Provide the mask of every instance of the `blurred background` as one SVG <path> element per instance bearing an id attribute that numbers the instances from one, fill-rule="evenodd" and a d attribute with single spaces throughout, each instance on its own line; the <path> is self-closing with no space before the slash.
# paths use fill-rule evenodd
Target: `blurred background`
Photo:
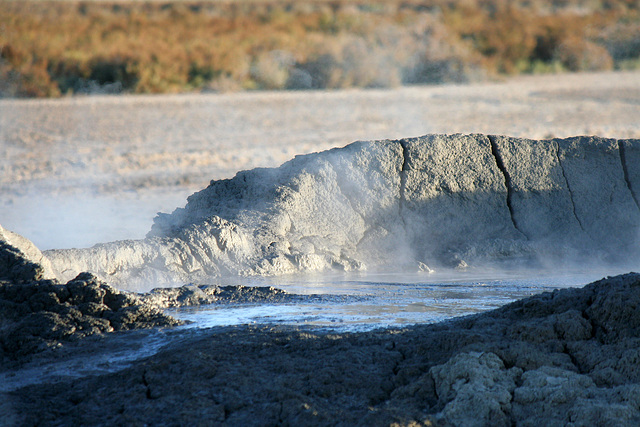
<path id="1" fill-rule="evenodd" d="M 91 93 L 165 93 L 209 91 L 222 92 L 248 90 L 376 88 L 406 85 L 478 81 L 525 73 L 545 73 L 640 69 L 640 0 L 382 0 L 377 2 L 305 0 L 299 1 L 233 0 L 189 2 L 135 1 L 0 1 L 0 97 L 52 97 Z"/>

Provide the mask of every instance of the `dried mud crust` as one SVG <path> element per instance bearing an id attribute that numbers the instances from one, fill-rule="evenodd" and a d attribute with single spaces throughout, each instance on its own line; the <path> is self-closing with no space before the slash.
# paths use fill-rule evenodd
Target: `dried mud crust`
<path id="1" fill-rule="evenodd" d="M 139 424 L 156 425 L 202 423 L 213 425 L 392 425 L 548 425 L 636 425 L 640 420 L 640 371 L 637 362 L 640 339 L 640 274 L 629 274 L 601 280 L 580 289 L 565 289 L 526 298 L 494 311 L 434 325 L 349 334 L 331 334 L 281 327 L 236 327 L 207 330 L 174 344 L 120 372 L 75 381 L 27 386 L 6 395 L 4 407 L 18 424 Z"/>
<path id="2" fill-rule="evenodd" d="M 26 360 L 33 354 L 96 334 L 135 329 L 176 326 L 183 322 L 163 313 L 162 309 L 199 305 L 218 304 L 287 303 L 313 300 L 328 302 L 332 296 L 316 295 L 307 296 L 292 294 L 273 287 L 198 285 L 191 284 L 173 288 L 157 288 L 147 293 L 139 294 L 119 291 L 89 273 L 82 273 L 64 285 L 54 280 L 44 280 L 16 283 L 0 281 L 0 320 L 4 323 L 0 333 L 0 359 L 17 364 Z"/>
<path id="3" fill-rule="evenodd" d="M 146 302 L 158 307 L 169 308 L 220 303 L 228 304 L 263 303 L 273 303 L 290 302 L 299 299 L 299 295 L 290 294 L 280 289 L 272 287 L 223 286 L 213 285 L 196 285 L 191 284 L 173 288 L 156 288 L 139 296 Z"/>
<path id="4" fill-rule="evenodd" d="M 119 331 L 174 326 L 183 323 L 163 313 L 161 309 L 208 304 L 285 303 L 311 298 L 327 301 L 327 296 L 305 296 L 290 294 L 274 287 L 263 287 L 196 285 L 191 284 L 173 288 L 157 288 L 145 294 L 136 294 L 117 290 L 90 273 L 84 272 L 63 285 L 55 279 L 44 279 L 47 271 L 40 262 L 43 258 L 41 252 L 29 241 L 0 227 L 0 362 L 0 372 L 6 367 L 24 365 L 34 355 L 50 348 L 56 348 L 89 336 Z"/>
<path id="5" fill-rule="evenodd" d="M 14 362 L 51 347 L 59 346 L 63 342 L 81 339 L 90 335 L 117 331 L 164 326 L 174 326 L 180 324 L 178 320 L 166 315 L 157 307 L 143 301 L 135 295 L 119 291 L 88 273 L 83 273 L 65 284 L 60 284 L 53 280 L 43 280 L 24 283 L 0 282 L 0 360 Z"/>

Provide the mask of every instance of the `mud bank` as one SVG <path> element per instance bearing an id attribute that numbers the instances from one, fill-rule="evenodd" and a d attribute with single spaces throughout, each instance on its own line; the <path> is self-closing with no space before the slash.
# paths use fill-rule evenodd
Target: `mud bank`
<path id="1" fill-rule="evenodd" d="M 91 376 L 73 380 L 55 379 L 16 389 L 2 396 L 3 421 L 10 425 L 111 425 L 115 424 L 154 425 L 206 423 L 212 425 L 263 425 L 267 424 L 322 425 L 599 425 L 637 425 L 640 420 L 640 373 L 637 362 L 640 343 L 640 317 L 636 309 L 640 301 L 640 274 L 629 274 L 601 280 L 580 289 L 565 289 L 533 296 L 493 311 L 434 325 L 351 334 L 333 334 L 315 330 L 265 326 L 222 328 L 200 331 L 169 343 L 163 350 L 118 372 Z M 36 362 L 40 367 L 56 359 L 55 351 L 42 354 Z M 91 351 L 89 340 L 82 351 Z"/>
<path id="2" fill-rule="evenodd" d="M 53 278 L 47 278 L 47 269 L 38 260 L 46 260 L 29 240 L 0 228 L 0 366 L 21 366 L 36 354 L 93 336 L 112 332 L 175 326 L 183 323 L 163 313 L 162 309 L 195 305 L 255 303 L 289 303 L 306 297 L 289 294 L 281 290 L 269 287 L 222 286 L 212 285 L 187 285 L 171 288 L 157 288 L 148 293 L 138 294 L 117 290 L 86 271 L 64 284 Z"/>
<path id="3" fill-rule="evenodd" d="M 332 270 L 411 270 L 468 267 L 477 268 L 493 263 L 555 265 L 578 260 L 592 264 L 628 264 L 637 260 L 640 219 L 640 141 L 581 137 L 537 141 L 512 137 L 455 134 L 396 140 L 354 142 L 346 147 L 297 157 L 277 168 L 241 171 L 232 179 L 212 181 L 207 188 L 190 196 L 186 205 L 170 214 L 160 214 L 145 239 L 104 243 L 88 249 L 53 250 L 45 252 L 59 279 L 66 281 L 86 270 L 118 287 L 133 290 L 147 290 L 153 285 L 204 281 L 213 277 L 291 274 Z"/>

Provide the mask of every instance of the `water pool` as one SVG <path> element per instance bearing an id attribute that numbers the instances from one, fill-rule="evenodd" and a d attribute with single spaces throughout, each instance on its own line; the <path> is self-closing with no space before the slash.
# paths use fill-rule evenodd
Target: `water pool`
<path id="1" fill-rule="evenodd" d="M 516 274 L 460 274 L 455 277 L 423 274 L 405 275 L 399 280 L 387 275 L 368 275 L 364 277 L 330 276 L 311 278 L 271 278 L 251 279 L 249 284 L 253 286 L 273 286 L 300 296 L 295 302 L 274 303 L 217 304 L 166 310 L 170 315 L 191 322 L 187 327 L 208 327 L 247 324 L 271 324 L 320 327 L 341 331 L 364 331 L 384 327 L 392 327 L 439 322 L 454 317 L 468 315 L 496 308 L 518 299 L 554 289 L 581 286 L 603 277 L 595 273 L 573 273 L 563 275 L 539 275 L 534 278 L 530 275 Z"/>

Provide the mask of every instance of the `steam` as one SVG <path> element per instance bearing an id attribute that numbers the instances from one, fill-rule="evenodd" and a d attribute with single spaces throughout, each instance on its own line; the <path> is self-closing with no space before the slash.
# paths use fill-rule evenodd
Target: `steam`
<path id="1" fill-rule="evenodd" d="M 174 189 L 170 192 L 162 188 L 141 193 L 99 194 L 90 191 L 58 192 L 46 192 L 34 190 L 3 202 L 1 220 L 4 227 L 11 230 L 20 230 L 20 234 L 30 239 L 41 250 L 68 248 L 86 248 L 100 242 L 129 239 L 142 239 L 151 226 L 154 215 L 168 206 L 180 206 L 190 191 Z"/>
<path id="2" fill-rule="evenodd" d="M 481 275 L 487 270 L 499 275 L 579 266 L 584 271 L 637 266 L 640 256 L 637 233 L 640 228 L 640 212 L 625 181 L 635 184 L 636 174 L 631 170 L 623 173 L 617 141 L 591 137 L 544 141 L 456 134 L 452 135 L 430 135 L 402 140 L 360 141 L 338 149 L 297 157 L 277 168 L 245 170 L 229 180 L 212 181 L 208 187 L 190 196 L 185 207 L 157 217 L 150 233 L 143 240 L 107 243 L 84 250 L 58 250 L 45 253 L 66 281 L 82 271 L 90 271 L 120 286 L 132 287 L 216 280 L 231 276 L 269 276 L 332 271 L 431 275 L 440 272 L 466 271 Z M 635 142 L 628 145 L 625 157 L 636 157 L 639 147 Z"/>

